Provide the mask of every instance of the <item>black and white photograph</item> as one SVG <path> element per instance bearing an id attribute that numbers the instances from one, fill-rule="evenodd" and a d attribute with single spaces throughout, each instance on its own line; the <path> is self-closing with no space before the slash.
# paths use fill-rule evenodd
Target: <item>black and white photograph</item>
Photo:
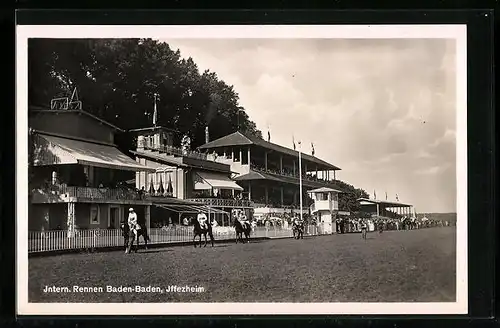
<path id="1" fill-rule="evenodd" d="M 17 26 L 17 272 L 18 314 L 170 314 L 450 314 L 467 313 L 467 187 L 466 28 L 460 25 L 342 26 L 133 26 L 24 26 Z"/>

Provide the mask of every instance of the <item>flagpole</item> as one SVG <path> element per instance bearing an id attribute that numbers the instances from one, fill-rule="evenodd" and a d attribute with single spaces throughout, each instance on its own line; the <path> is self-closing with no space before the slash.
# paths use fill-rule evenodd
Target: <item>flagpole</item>
<path id="1" fill-rule="evenodd" d="M 300 200 L 300 219 L 302 223 L 303 217 L 303 206 L 302 179 L 302 172 L 301 167 L 302 169 L 301 160 L 301 141 L 298 142 L 299 148 L 298 154 L 299 168 L 299 182 Z"/>

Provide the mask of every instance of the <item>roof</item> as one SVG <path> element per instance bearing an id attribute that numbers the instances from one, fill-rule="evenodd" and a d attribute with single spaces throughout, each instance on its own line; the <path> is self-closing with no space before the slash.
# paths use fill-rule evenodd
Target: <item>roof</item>
<path id="1" fill-rule="evenodd" d="M 158 130 L 163 130 L 171 132 L 177 133 L 180 131 L 169 128 L 168 128 L 161 126 L 152 126 L 150 127 L 134 129 L 129 129 L 128 132 L 141 132 L 150 131 L 152 132 Z"/>
<path id="2" fill-rule="evenodd" d="M 138 163 L 123 153 L 113 146 L 94 143 L 73 139 L 41 134 L 37 134 L 37 142 L 40 146 L 41 152 L 37 157 L 35 165 L 72 164 L 89 165 L 97 167 L 112 168 L 112 169 L 132 171 L 153 171 L 155 170 Z"/>
<path id="3" fill-rule="evenodd" d="M 358 201 L 361 202 L 365 202 L 374 204 L 378 204 L 387 206 L 392 207 L 410 207 L 414 205 L 398 202 L 384 201 L 380 200 L 376 200 L 364 198 L 359 198 Z"/>
<path id="4" fill-rule="evenodd" d="M 125 132 L 126 131 L 122 129 L 96 116 L 86 111 L 82 110 L 50 110 L 43 107 L 37 106 L 30 106 L 28 107 L 32 108 L 31 112 L 36 113 L 40 113 L 61 114 L 66 114 L 70 113 L 82 115 L 85 115 L 106 125 L 117 131 L 121 132 Z"/>
<path id="5" fill-rule="evenodd" d="M 237 181 L 262 180 L 269 180 L 287 184 L 299 185 L 299 178 L 295 177 L 291 177 L 278 175 L 250 170 L 250 172 L 246 174 L 241 175 L 233 179 Z M 325 184 L 318 181 L 313 181 L 303 179 L 302 184 L 306 187 L 314 188 L 320 186 Z"/>
<path id="6" fill-rule="evenodd" d="M 299 152 L 283 146 L 269 142 L 254 136 L 244 134 L 239 131 L 233 133 L 217 139 L 198 147 L 200 149 L 210 149 L 224 147 L 243 145 L 253 145 L 288 155 L 298 157 Z M 340 168 L 334 165 L 315 157 L 302 152 L 301 155 L 302 159 L 316 164 L 321 165 L 333 170 L 341 170 Z"/>
<path id="7" fill-rule="evenodd" d="M 193 214 L 209 212 L 213 213 L 217 213 L 229 215 L 229 213 L 219 209 L 214 208 L 210 206 L 204 205 L 194 202 L 185 201 L 181 201 L 177 199 L 169 198 L 165 198 L 160 202 L 155 202 L 152 198 L 154 206 L 168 210 L 179 213 L 186 213 Z"/>
<path id="8" fill-rule="evenodd" d="M 314 193 L 327 192 L 331 192 L 342 193 L 342 191 L 335 189 L 326 187 L 322 187 L 320 188 L 308 191 L 310 193 Z"/>

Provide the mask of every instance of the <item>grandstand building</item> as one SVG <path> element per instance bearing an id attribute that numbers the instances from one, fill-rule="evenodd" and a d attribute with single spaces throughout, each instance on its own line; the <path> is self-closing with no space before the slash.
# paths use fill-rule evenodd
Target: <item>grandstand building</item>
<path id="1" fill-rule="evenodd" d="M 128 217 L 128 208 L 133 206 L 138 214 L 138 221 L 149 225 L 151 201 L 143 198 L 134 190 L 129 189 L 119 183 L 126 180 L 137 172 L 155 171 L 137 162 L 119 150 L 114 143 L 115 134 L 123 130 L 81 109 L 49 109 L 41 107 L 30 106 L 28 122 L 30 130 L 30 160 L 32 164 L 29 180 L 30 190 L 30 199 L 28 221 L 28 227 L 30 231 L 51 230 L 68 230 L 68 237 L 73 236 L 76 230 L 102 228 L 119 228 L 120 221 Z"/>
<path id="2" fill-rule="evenodd" d="M 135 187 L 143 193 L 153 204 L 151 215 L 152 225 L 182 224 L 184 217 L 193 217 L 200 212 L 206 213 L 217 220 L 220 225 L 225 226 L 230 225 L 230 216 L 233 209 L 243 210 L 250 216 L 252 207 L 250 200 L 239 197 L 243 189 L 232 178 L 233 173 L 230 165 L 209 160 L 205 154 L 191 150 L 188 137 L 183 138 L 184 143 L 180 147 L 174 146 L 174 135 L 176 131 L 160 126 L 154 126 L 147 128 L 137 129 L 128 131 L 137 135 L 137 148 L 132 152 L 136 157 L 137 162 L 153 170 L 153 172 L 137 172 L 135 180 Z"/>
<path id="3" fill-rule="evenodd" d="M 254 209 L 254 216 L 258 218 L 268 213 L 288 213 L 300 211 L 299 206 L 299 174 L 302 175 L 304 207 L 302 209 L 303 213 L 309 213 L 312 202 L 307 193 L 310 190 L 323 187 L 333 187 L 332 180 L 336 180 L 336 173 L 341 168 L 315 157 L 302 152 L 302 172 L 299 172 L 298 163 L 298 151 L 278 145 L 238 131 L 202 145 L 198 149 L 206 153 L 207 159 L 216 164 L 227 165 L 233 173 L 232 177 L 243 190 L 236 192 L 237 197 L 250 201 Z"/>

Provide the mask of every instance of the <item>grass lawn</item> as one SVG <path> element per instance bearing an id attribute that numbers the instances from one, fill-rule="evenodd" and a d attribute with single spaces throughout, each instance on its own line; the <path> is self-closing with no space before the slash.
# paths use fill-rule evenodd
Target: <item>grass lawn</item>
<path id="1" fill-rule="evenodd" d="M 89 254 L 72 254 L 33 258 L 29 258 L 29 302 L 414 302 L 454 302 L 456 295 L 455 278 L 456 234 L 455 227 L 403 231 L 386 231 L 381 234 L 369 232 L 367 240 L 362 240 L 360 234 L 333 235 L 307 238 L 302 240 L 286 239 L 264 241 L 247 244 L 218 244 L 213 248 L 195 248 L 189 246 L 142 250 L 135 254 L 124 254 L 120 251 Z M 45 286 L 68 287 L 72 290 L 74 285 L 86 287 L 111 286 L 158 286 L 164 293 L 122 293 L 91 292 L 43 293 Z M 169 285 L 204 287 L 204 292 L 176 293 L 166 292 Z"/>

